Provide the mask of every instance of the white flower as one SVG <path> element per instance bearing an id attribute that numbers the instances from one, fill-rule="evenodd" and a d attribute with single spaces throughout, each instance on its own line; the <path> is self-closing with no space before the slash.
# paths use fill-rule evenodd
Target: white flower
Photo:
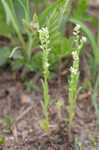
<path id="1" fill-rule="evenodd" d="M 73 74 L 74 72 L 75 76 L 77 73 L 77 69 L 74 69 L 72 66 L 70 69 Z"/>
<path id="2" fill-rule="evenodd" d="M 49 32 L 47 27 L 43 28 L 38 30 L 41 41 L 43 40 L 45 42 L 46 40 L 49 44 L 50 41 L 49 40 Z"/>
<path id="3" fill-rule="evenodd" d="M 49 67 L 49 63 L 47 62 L 45 62 L 45 66 L 48 67 Z"/>
<path id="4" fill-rule="evenodd" d="M 43 31 L 41 30 L 40 28 L 38 31 L 39 33 Z"/>
<path id="5" fill-rule="evenodd" d="M 42 34 L 47 34 L 48 37 L 48 28 L 46 26 L 45 28 L 39 29 L 38 32 Z"/>
<path id="6" fill-rule="evenodd" d="M 40 48 L 43 49 L 42 45 L 40 45 Z"/>
<path id="7" fill-rule="evenodd" d="M 74 60 L 78 60 L 79 58 L 78 59 L 78 55 L 77 51 L 73 51 L 72 54 Z"/>
<path id="8" fill-rule="evenodd" d="M 50 41 L 49 38 L 49 32 L 47 27 L 43 28 L 45 27 L 42 28 L 38 30 L 39 34 L 39 37 L 41 41 L 41 47 L 43 50 L 47 49 L 49 51 L 48 49 Z"/>
<path id="9" fill-rule="evenodd" d="M 87 38 L 83 36 L 82 38 L 83 42 L 86 42 L 87 40 Z"/>
<path id="10" fill-rule="evenodd" d="M 76 25 L 77 29 L 80 29 L 80 25 L 78 24 Z"/>
<path id="11" fill-rule="evenodd" d="M 77 48 L 80 50 L 81 49 L 81 45 Z"/>
<path id="12" fill-rule="evenodd" d="M 73 34 L 76 35 L 77 35 L 77 31 L 78 33 L 80 29 L 80 25 L 78 24 L 77 24 L 74 29 L 74 30 Z"/>
<path id="13" fill-rule="evenodd" d="M 47 31 L 48 33 L 48 27 L 43 28 L 41 29 L 46 32 Z"/>
<path id="14" fill-rule="evenodd" d="M 73 56 L 77 55 L 77 51 L 73 51 L 72 54 Z"/>

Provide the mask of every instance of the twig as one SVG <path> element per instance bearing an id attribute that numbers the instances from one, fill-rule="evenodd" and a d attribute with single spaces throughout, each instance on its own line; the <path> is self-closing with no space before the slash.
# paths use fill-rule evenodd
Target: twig
<path id="1" fill-rule="evenodd" d="M 32 82 L 35 83 L 37 82 L 41 75 L 42 70 L 41 68 L 39 73 L 38 71 L 33 78 Z"/>
<path id="2" fill-rule="evenodd" d="M 24 111 L 16 118 L 15 123 L 22 119 L 30 110 L 31 112 L 31 108 L 32 109 L 34 104 L 30 104 L 32 105 L 29 107 Z"/>

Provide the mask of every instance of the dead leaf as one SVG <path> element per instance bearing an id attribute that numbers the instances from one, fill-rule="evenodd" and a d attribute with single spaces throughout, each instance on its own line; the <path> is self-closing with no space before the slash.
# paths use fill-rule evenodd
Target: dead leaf
<path id="1" fill-rule="evenodd" d="M 28 95 L 22 94 L 21 97 L 21 104 L 24 104 L 32 102 L 31 101 L 30 97 Z"/>
<path id="2" fill-rule="evenodd" d="M 48 147 L 48 150 L 53 150 L 53 148 L 52 147 Z"/>
<path id="3" fill-rule="evenodd" d="M 91 96 L 91 92 L 89 90 L 87 93 L 81 94 L 78 96 L 78 99 L 81 100 L 87 99 Z"/>

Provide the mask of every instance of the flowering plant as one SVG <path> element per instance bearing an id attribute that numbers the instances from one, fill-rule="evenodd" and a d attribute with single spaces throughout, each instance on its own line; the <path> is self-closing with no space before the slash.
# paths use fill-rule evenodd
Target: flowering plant
<path id="1" fill-rule="evenodd" d="M 49 72 L 48 67 L 49 67 L 48 58 L 50 50 L 49 45 L 50 41 L 49 40 L 49 32 L 47 27 L 46 27 L 44 28 L 43 28 L 39 30 L 39 35 L 41 42 L 41 47 L 43 51 L 42 56 L 43 54 L 42 58 L 43 62 L 43 66 L 44 72 L 43 71 L 44 76 L 44 80 L 42 81 L 44 92 L 44 102 L 40 103 L 42 104 L 43 111 L 45 116 L 45 120 L 40 120 L 40 125 L 49 135 L 49 125 L 48 110 L 49 99 L 48 90 L 48 85 L 47 81 Z"/>
<path id="2" fill-rule="evenodd" d="M 69 117 L 69 128 L 68 126 L 69 139 L 71 136 L 71 132 L 72 124 L 74 116 L 74 110 L 76 102 L 77 97 L 79 90 L 77 90 L 78 83 L 79 79 L 79 55 L 80 51 L 83 46 L 84 42 L 86 41 L 86 37 L 82 37 L 81 40 L 79 36 L 80 30 L 80 25 L 76 25 L 75 29 L 74 27 L 74 31 L 73 33 L 75 37 L 74 42 L 75 40 L 76 50 L 72 52 L 73 60 L 73 65 L 70 69 L 71 75 L 69 83 L 69 105 L 68 109 Z"/>

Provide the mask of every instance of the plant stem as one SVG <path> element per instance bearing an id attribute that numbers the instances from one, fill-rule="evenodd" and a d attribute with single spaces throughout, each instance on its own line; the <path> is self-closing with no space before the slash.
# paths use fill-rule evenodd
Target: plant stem
<path id="1" fill-rule="evenodd" d="M 30 34 L 29 38 L 29 42 L 28 51 L 28 61 L 29 61 L 31 57 L 32 48 L 33 42 L 33 40 Z"/>

